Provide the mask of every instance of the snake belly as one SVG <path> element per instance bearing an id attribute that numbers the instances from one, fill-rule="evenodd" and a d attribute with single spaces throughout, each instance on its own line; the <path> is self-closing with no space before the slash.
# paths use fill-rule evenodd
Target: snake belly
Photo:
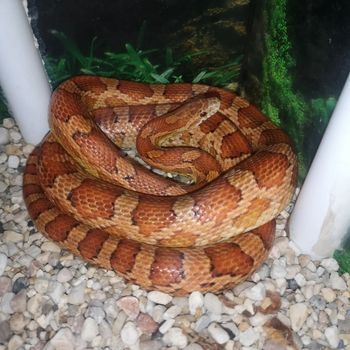
<path id="1" fill-rule="evenodd" d="M 24 175 L 24 197 L 30 216 L 40 232 L 63 247 L 97 265 L 115 271 L 126 279 L 148 290 L 158 290 L 177 295 L 184 295 L 195 290 L 216 292 L 233 286 L 245 279 L 261 265 L 267 256 L 274 238 L 276 217 L 290 201 L 296 185 L 297 169 L 296 155 L 288 136 L 268 120 L 259 110 L 244 99 L 227 90 L 198 84 L 146 84 L 92 76 L 76 76 L 62 83 L 53 93 L 50 108 L 51 131 L 29 156 Z M 166 172 L 182 174 L 192 179 L 193 183 L 188 185 L 154 173 L 126 155 L 125 149 L 137 149 L 138 154 L 149 164 Z"/>

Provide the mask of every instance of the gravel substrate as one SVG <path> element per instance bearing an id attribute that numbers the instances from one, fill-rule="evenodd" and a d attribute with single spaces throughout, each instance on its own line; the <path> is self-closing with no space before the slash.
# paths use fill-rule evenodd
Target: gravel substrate
<path id="1" fill-rule="evenodd" d="M 291 207 L 287 208 L 279 217 L 277 235 L 274 246 L 266 263 L 247 281 L 218 295 L 195 292 L 187 297 L 175 297 L 159 292 L 147 292 L 132 284 L 128 284 L 114 273 L 88 264 L 44 238 L 34 227 L 28 216 L 22 197 L 22 174 L 26 158 L 34 146 L 25 144 L 13 120 L 7 118 L 0 129 L 0 322 L 0 350 L 29 349 L 33 350 L 108 349 L 156 350 L 161 349 L 211 350 L 256 349 L 274 350 L 293 349 L 350 349 L 350 274 L 339 275 L 337 262 L 331 258 L 320 261 L 314 261 L 300 251 L 287 237 L 284 229 Z"/>

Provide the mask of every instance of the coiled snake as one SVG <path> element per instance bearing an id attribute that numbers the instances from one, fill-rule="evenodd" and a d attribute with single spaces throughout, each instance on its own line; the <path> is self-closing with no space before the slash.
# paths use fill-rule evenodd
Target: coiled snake
<path id="1" fill-rule="evenodd" d="M 197 84 L 145 84 L 92 76 L 78 76 L 63 82 L 53 93 L 50 110 L 51 131 L 29 157 L 24 176 L 24 195 L 29 213 L 39 231 L 65 248 L 102 267 L 114 270 L 128 280 L 143 287 L 180 295 L 196 290 L 216 292 L 233 286 L 249 276 L 266 258 L 274 238 L 275 218 L 290 200 L 295 187 L 297 170 L 296 157 L 288 137 L 247 101 L 226 90 Z M 136 148 L 140 156 L 151 165 L 166 172 L 183 174 L 193 180 L 192 184 L 180 183 L 150 171 L 126 155 L 123 149 Z"/>

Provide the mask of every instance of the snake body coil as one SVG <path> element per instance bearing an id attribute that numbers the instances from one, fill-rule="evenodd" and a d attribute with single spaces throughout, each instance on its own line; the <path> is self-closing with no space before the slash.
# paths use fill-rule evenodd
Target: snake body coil
<path id="1" fill-rule="evenodd" d="M 287 135 L 245 100 L 226 90 L 197 84 L 144 84 L 91 76 L 78 76 L 65 81 L 53 93 L 50 112 L 51 132 L 29 157 L 24 176 L 24 195 L 29 213 L 39 231 L 65 248 L 100 266 L 114 270 L 128 280 L 143 287 L 180 295 L 196 290 L 215 292 L 233 286 L 249 276 L 266 258 L 274 238 L 275 226 L 274 219 L 290 200 L 295 187 L 297 169 L 295 153 Z M 153 173 L 125 155 L 124 149 L 134 148 L 147 163 L 166 172 L 183 174 L 193 180 L 194 184 L 186 185 Z"/>

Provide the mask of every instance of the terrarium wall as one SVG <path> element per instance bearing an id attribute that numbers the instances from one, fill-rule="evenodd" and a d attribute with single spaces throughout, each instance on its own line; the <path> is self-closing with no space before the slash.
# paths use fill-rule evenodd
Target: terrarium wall
<path id="1" fill-rule="evenodd" d="M 70 76 L 78 74 L 93 74 L 146 82 L 197 82 L 227 87 L 246 97 L 260 108 L 277 124 L 287 131 L 294 141 L 298 152 L 300 168 L 299 175 L 303 179 L 311 162 L 350 69 L 350 21 L 350 2 L 343 0 L 334 1 L 318 0 L 303 2 L 295 0 L 151 0 L 147 1 L 131 0 L 78 1 L 60 0 L 28 0 L 29 17 L 53 88 Z"/>

